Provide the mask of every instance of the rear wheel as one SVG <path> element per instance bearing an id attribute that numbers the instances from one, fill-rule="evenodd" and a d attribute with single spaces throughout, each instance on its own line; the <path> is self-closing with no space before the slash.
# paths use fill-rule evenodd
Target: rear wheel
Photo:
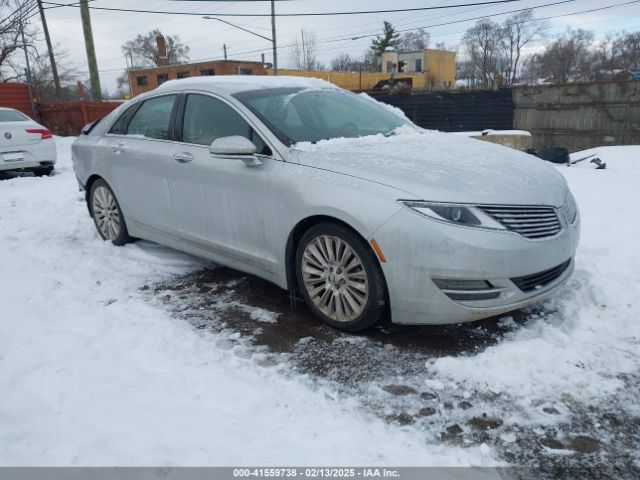
<path id="1" fill-rule="evenodd" d="M 349 229 L 333 223 L 322 223 L 311 227 L 303 236 L 296 251 L 296 268 L 298 284 L 305 301 L 317 316 L 332 327 L 348 331 L 356 331 L 365 329 L 379 322 L 384 312 L 387 294 L 383 275 L 376 258 L 364 240 Z"/>
<path id="2" fill-rule="evenodd" d="M 123 245 L 132 241 L 132 238 L 129 236 L 124 217 L 113 192 L 104 180 L 100 179 L 92 184 L 90 192 L 90 206 L 92 215 L 97 229 L 101 237 L 105 240 L 109 240 L 115 245 Z"/>

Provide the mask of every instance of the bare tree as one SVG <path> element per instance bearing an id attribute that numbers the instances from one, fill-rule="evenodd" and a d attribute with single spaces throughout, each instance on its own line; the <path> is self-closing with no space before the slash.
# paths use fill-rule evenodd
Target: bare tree
<path id="1" fill-rule="evenodd" d="M 640 70 L 640 31 L 632 33 L 623 32 L 614 39 L 612 43 L 612 56 L 614 57 L 619 68 L 635 71 Z"/>
<path id="2" fill-rule="evenodd" d="M 313 31 L 306 31 L 302 30 L 300 36 L 296 36 L 291 45 L 290 52 L 290 60 L 294 67 L 294 68 L 307 71 L 322 70 L 323 68 L 317 58 L 318 49 L 316 36 Z"/>
<path id="3" fill-rule="evenodd" d="M 354 68 L 355 62 L 348 53 L 343 53 L 331 60 L 330 67 L 331 71 L 350 71 L 355 70 Z"/>
<path id="4" fill-rule="evenodd" d="M 415 51 L 423 51 L 429 47 L 430 39 L 430 34 L 422 28 L 415 31 L 406 32 L 400 37 L 398 49 L 406 52 Z"/>
<path id="5" fill-rule="evenodd" d="M 593 75 L 596 80 L 602 80 L 609 79 L 614 77 L 619 67 L 618 59 L 614 53 L 614 44 L 615 38 L 613 34 L 608 33 L 604 38 L 600 40 L 592 47 L 591 56 L 593 68 Z"/>
<path id="6" fill-rule="evenodd" d="M 22 74 L 22 63 L 18 63 L 16 56 L 20 55 L 24 56 L 23 47 L 22 36 L 23 28 L 28 50 L 34 48 L 36 31 L 34 28 L 29 25 L 26 18 L 32 9 L 33 5 L 29 6 L 27 2 L 20 0 L 0 0 L 0 81 L 17 80 Z"/>
<path id="7" fill-rule="evenodd" d="M 501 34 L 502 46 L 504 50 L 505 60 L 505 68 L 504 75 L 507 86 L 513 85 L 516 80 L 524 47 L 539 38 L 543 36 L 548 28 L 548 23 L 545 21 L 536 21 L 534 18 L 534 13 L 532 9 L 528 9 L 514 14 L 508 17 L 503 24 Z"/>
<path id="8" fill-rule="evenodd" d="M 462 45 L 475 72 L 473 76 L 476 80 L 475 84 L 485 88 L 491 88 L 501 71 L 503 58 L 502 53 L 503 31 L 499 24 L 487 19 L 482 19 L 469 29 L 466 32 L 462 39 Z"/>
<path id="9" fill-rule="evenodd" d="M 163 33 L 158 29 L 155 29 L 144 35 L 139 34 L 132 40 L 125 42 L 122 47 L 124 55 L 131 58 L 134 65 L 141 67 L 154 66 L 158 66 L 158 51 L 156 38 Z M 170 64 L 176 64 L 188 60 L 189 56 L 189 47 L 183 44 L 177 35 L 165 35 L 168 60 Z"/>
<path id="10" fill-rule="evenodd" d="M 594 37 L 592 32 L 580 29 L 576 30 L 568 29 L 564 34 L 558 37 L 539 54 L 534 57 L 536 68 L 538 75 L 546 77 L 557 83 L 566 83 L 570 81 L 589 80 L 593 78 L 592 57 L 591 49 Z"/>
<path id="11" fill-rule="evenodd" d="M 56 46 L 54 52 L 58 69 L 58 75 L 62 88 L 57 92 L 55 87 L 53 74 L 48 53 L 35 50 L 30 57 L 32 80 L 32 85 L 39 103 L 45 103 L 59 101 L 77 100 L 77 88 L 75 83 L 79 76 L 79 72 L 75 68 L 71 67 L 68 58 L 68 53 Z M 86 92 L 90 92 L 89 88 Z"/>

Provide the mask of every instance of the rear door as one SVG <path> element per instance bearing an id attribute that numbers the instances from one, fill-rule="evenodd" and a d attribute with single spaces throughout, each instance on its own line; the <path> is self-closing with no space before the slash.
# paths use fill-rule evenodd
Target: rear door
<path id="1" fill-rule="evenodd" d="M 175 223 L 168 189 L 167 176 L 168 167 L 173 161 L 171 151 L 172 114 L 178 95 L 171 94 L 149 98 L 130 111 L 126 111 L 120 119 L 116 121 L 101 145 L 102 155 L 110 171 L 111 182 L 124 213 L 130 230 L 134 235 L 136 230 L 144 232 L 146 238 L 155 239 L 159 237 L 175 237 Z"/>

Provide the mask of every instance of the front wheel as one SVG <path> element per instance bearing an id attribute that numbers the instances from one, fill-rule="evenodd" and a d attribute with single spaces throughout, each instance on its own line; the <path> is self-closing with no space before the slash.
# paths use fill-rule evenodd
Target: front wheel
<path id="1" fill-rule="evenodd" d="M 132 239 L 129 235 L 123 214 L 112 190 L 104 180 L 100 179 L 92 184 L 90 192 L 90 206 L 92 215 L 97 229 L 101 237 L 105 240 L 109 240 L 115 245 L 123 245 L 132 241 Z"/>
<path id="2" fill-rule="evenodd" d="M 332 327 L 348 331 L 359 331 L 374 325 L 379 322 L 384 312 L 387 294 L 383 274 L 374 254 L 363 239 L 347 228 L 333 223 L 322 223 L 311 227 L 303 236 L 296 251 L 296 269 L 298 284 L 306 302 L 316 316 Z"/>

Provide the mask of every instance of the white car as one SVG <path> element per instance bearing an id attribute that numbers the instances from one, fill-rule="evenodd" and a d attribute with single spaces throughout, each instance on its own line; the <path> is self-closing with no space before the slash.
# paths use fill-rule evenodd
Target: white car
<path id="1" fill-rule="evenodd" d="M 0 107 L 0 172 L 13 171 L 32 171 L 35 175 L 42 176 L 51 174 L 57 159 L 56 145 L 51 132 L 45 127 L 39 124 L 24 114 L 14 109 Z"/>

